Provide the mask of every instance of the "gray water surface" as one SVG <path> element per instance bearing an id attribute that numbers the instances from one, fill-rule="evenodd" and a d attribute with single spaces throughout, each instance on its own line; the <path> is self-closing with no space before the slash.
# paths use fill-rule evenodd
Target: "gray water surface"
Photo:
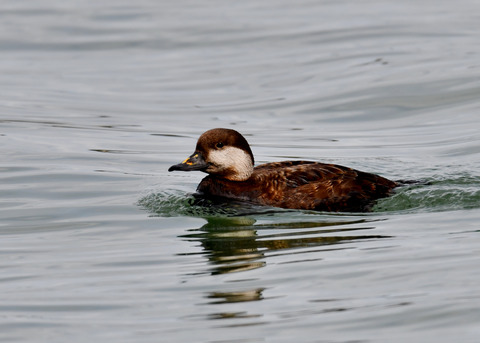
<path id="1" fill-rule="evenodd" d="M 0 6 L 0 134 L 2 156 L 0 172 L 0 340 L 7 342 L 231 342 L 477 342 L 480 338 L 480 49 L 480 5 L 475 1 L 302 1 L 298 2 L 212 1 L 63 2 L 62 1 L 5 1 Z M 421 180 L 425 183 L 401 188 L 391 197 L 378 202 L 373 213 L 322 213 L 253 207 L 243 203 L 204 208 L 190 201 L 203 173 L 167 173 L 167 168 L 192 154 L 199 134 L 214 127 L 230 127 L 242 132 L 251 144 L 257 163 L 296 159 L 314 160 L 345 165 L 394 179 Z"/>

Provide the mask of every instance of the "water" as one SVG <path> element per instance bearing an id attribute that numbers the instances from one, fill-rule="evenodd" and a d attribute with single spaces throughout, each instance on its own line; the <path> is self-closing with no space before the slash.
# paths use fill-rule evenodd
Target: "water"
<path id="1" fill-rule="evenodd" d="M 189 1 L 161 2 L 145 0 L 138 2 L 3 1 L 0 13 L 0 139 L 3 158 L 0 167 L 0 340 L 7 342 L 289 342 L 477 342 L 480 337 L 480 237 L 480 91 L 479 4 L 474 1 L 322 1 L 278 2 Z M 380 201 L 371 214 L 321 213 L 253 207 L 239 204 L 210 207 L 195 206 L 190 200 L 202 173 L 168 173 L 167 168 L 189 156 L 200 133 L 215 126 L 237 128 L 250 141 L 257 163 L 294 159 L 318 160 L 346 165 L 394 179 L 424 180 L 429 185 L 411 185 Z"/>

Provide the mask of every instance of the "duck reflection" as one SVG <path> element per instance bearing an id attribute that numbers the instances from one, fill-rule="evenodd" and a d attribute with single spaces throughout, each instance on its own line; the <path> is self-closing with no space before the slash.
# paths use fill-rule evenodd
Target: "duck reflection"
<path id="1" fill-rule="evenodd" d="M 265 262 L 260 260 L 265 256 L 259 247 L 257 241 L 257 232 L 254 226 L 255 220 L 251 218 L 243 217 L 236 217 L 232 218 L 226 217 L 224 218 L 208 218 L 208 223 L 193 233 L 183 236 L 186 240 L 200 241 L 204 251 L 212 265 L 216 266 L 212 270 L 213 275 L 251 270 L 265 266 Z"/>
<path id="2" fill-rule="evenodd" d="M 391 236 L 370 234 L 378 217 L 340 214 L 323 215 L 316 212 L 282 210 L 263 207 L 249 206 L 244 203 L 215 203 L 194 197 L 187 197 L 162 192 L 150 194 L 139 200 L 139 205 L 154 215 L 166 217 L 173 216 L 190 216 L 205 218 L 208 222 L 201 227 L 190 231 L 181 237 L 185 240 L 201 244 L 201 254 L 208 259 L 208 273 L 214 275 L 244 272 L 267 266 L 269 256 L 295 254 L 298 258 L 294 262 L 308 260 L 303 256 L 314 251 L 315 259 L 321 259 L 325 251 L 348 249 L 353 247 L 344 243 L 386 238 Z M 222 304 L 258 301 L 263 300 L 265 288 L 250 285 L 250 287 L 239 287 L 229 291 L 224 290 L 207 292 L 205 296 L 209 304 Z M 220 319 L 262 317 L 260 314 L 233 311 L 231 312 L 216 312 L 208 316 L 209 319 Z M 193 274 L 205 273 L 202 269 Z M 198 251 L 190 254 L 198 255 Z"/>
<path id="3" fill-rule="evenodd" d="M 365 230 L 375 229 L 371 226 L 358 226 L 358 224 L 367 224 L 367 219 L 360 219 L 335 222 L 294 222 L 267 224 L 256 224 L 256 220 L 252 217 L 211 217 L 206 218 L 208 222 L 203 226 L 182 237 L 187 240 L 200 242 L 204 253 L 212 266 L 211 275 L 248 271 L 266 266 L 265 255 L 277 251 L 298 248 L 308 248 L 326 246 L 333 246 L 327 250 L 336 250 L 345 249 L 339 244 L 359 240 L 386 238 L 390 236 L 365 234 Z M 354 228 L 350 226 L 356 224 Z M 362 234 L 358 234 L 361 230 Z"/>
<path id="4" fill-rule="evenodd" d="M 263 299 L 263 294 L 264 288 L 254 289 L 241 291 L 223 292 L 212 292 L 206 297 L 213 300 L 209 303 L 217 304 L 243 302 L 258 301 Z"/>

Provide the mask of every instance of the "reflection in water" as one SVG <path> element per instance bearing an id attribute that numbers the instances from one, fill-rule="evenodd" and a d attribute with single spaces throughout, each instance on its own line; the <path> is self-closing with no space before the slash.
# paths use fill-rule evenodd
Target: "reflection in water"
<path id="1" fill-rule="evenodd" d="M 248 217 L 207 217 L 208 223 L 201 227 L 182 237 L 190 241 L 200 242 L 204 253 L 213 267 L 210 271 L 212 275 L 245 271 L 259 268 L 266 265 L 266 255 L 274 251 L 279 251 L 297 248 L 306 248 L 337 245 L 348 242 L 367 239 L 377 239 L 390 237 L 382 235 L 352 235 L 356 232 L 374 229 L 370 226 L 356 227 L 344 227 L 348 225 L 366 223 L 366 219 L 340 222 L 306 222 L 263 224 L 257 224 L 255 219 Z M 286 231 L 284 232 L 268 234 L 268 230 L 280 230 Z M 328 248 L 328 250 L 339 250 L 345 248 L 338 246 Z"/>
<path id="2" fill-rule="evenodd" d="M 250 289 L 242 291 L 220 292 L 210 292 L 205 296 L 210 300 L 207 304 L 226 304 L 257 301 L 263 300 L 263 294 L 264 288 L 258 288 L 256 289 Z M 254 314 L 243 311 L 237 312 L 229 311 L 231 312 L 217 312 L 209 314 L 207 318 L 211 320 L 228 319 L 250 319 L 254 318 L 257 319 L 263 315 L 259 314 Z M 253 323 L 249 321 L 242 324 L 228 324 L 227 326 L 245 326 L 263 324 L 256 319 Z"/>
<path id="3" fill-rule="evenodd" d="M 352 248 L 340 245 L 345 243 L 362 240 L 388 238 L 384 235 L 364 234 L 374 229 L 372 223 L 381 219 L 366 215 L 329 214 L 325 215 L 317 212 L 297 211 L 254 206 L 243 203 L 214 203 L 174 194 L 157 193 L 146 196 L 139 201 L 140 205 L 155 215 L 166 216 L 193 216 L 206 219 L 208 223 L 197 229 L 190 230 L 188 234 L 181 236 L 184 240 L 199 243 L 202 249 L 201 254 L 207 258 L 209 267 L 207 273 L 214 275 L 235 273 L 249 271 L 266 266 L 268 257 L 291 254 L 303 254 L 315 252 L 315 260 L 322 260 L 322 252 Z M 245 289 L 236 289 L 232 291 L 211 291 L 205 294 L 208 304 L 223 304 L 258 301 L 264 299 L 263 293 L 265 288 L 251 286 Z M 258 317 L 262 315 L 232 311 L 209 314 L 208 319 L 245 318 Z M 203 271 L 195 271 L 195 275 L 203 273 Z M 197 252 L 187 254 L 198 255 Z"/>
<path id="4" fill-rule="evenodd" d="M 207 297 L 210 299 L 214 299 L 210 303 L 214 304 L 231 303 L 242 302 L 257 301 L 263 299 L 262 293 L 264 290 L 264 288 L 255 289 L 242 291 L 226 292 L 211 292 Z"/>

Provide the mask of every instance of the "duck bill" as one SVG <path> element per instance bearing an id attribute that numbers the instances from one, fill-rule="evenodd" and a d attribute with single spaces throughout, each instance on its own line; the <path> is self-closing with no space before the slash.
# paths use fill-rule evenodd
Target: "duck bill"
<path id="1" fill-rule="evenodd" d="M 171 166 L 168 170 L 169 172 L 177 170 L 180 171 L 197 171 L 197 170 L 201 171 L 205 170 L 208 166 L 208 163 L 206 163 L 201 153 L 196 152 L 193 154 L 181 163 Z"/>

